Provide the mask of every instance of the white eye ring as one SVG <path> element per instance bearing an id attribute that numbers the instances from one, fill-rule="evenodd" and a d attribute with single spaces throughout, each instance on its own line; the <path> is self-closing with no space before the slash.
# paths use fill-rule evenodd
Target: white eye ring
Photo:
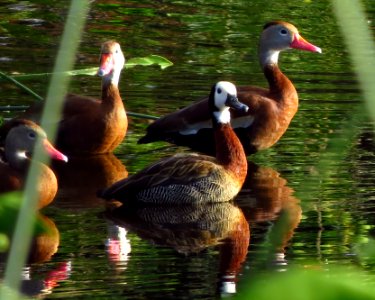
<path id="1" fill-rule="evenodd" d="M 283 35 L 285 35 L 289 32 L 287 30 L 283 28 L 283 29 L 280 30 L 280 34 Z"/>

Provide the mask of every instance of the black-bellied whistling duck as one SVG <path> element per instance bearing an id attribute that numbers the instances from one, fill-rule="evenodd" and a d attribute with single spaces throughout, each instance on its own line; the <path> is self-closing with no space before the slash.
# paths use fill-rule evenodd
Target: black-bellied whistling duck
<path id="1" fill-rule="evenodd" d="M 125 58 L 118 43 L 113 41 L 106 41 L 101 48 L 100 66 L 97 74 L 102 77 L 102 92 L 101 99 L 96 99 L 80 95 L 68 94 L 65 99 L 63 111 L 59 124 L 56 145 L 59 149 L 65 153 L 75 155 L 94 155 L 112 152 L 121 142 L 124 138 L 128 127 L 128 121 L 118 87 L 120 75 L 125 63 Z M 29 108 L 21 117 L 38 122 L 42 111 L 43 103 L 38 103 Z"/>
<path id="2" fill-rule="evenodd" d="M 3 127 L 1 134 L 5 136 L 4 151 L 0 156 L 0 193 L 3 193 L 17 190 L 21 190 L 24 186 L 28 169 L 30 162 L 30 154 L 32 153 L 38 136 L 41 140 L 41 145 L 43 148 L 52 159 L 67 161 L 67 157 L 52 146 L 48 140 L 44 131 L 37 125 L 30 120 L 12 120 L 12 126 L 7 126 L 6 131 Z M 37 187 L 39 198 L 38 208 L 41 208 L 49 204 L 55 196 L 58 188 L 56 176 L 48 166 L 41 164 L 41 172 Z"/>
<path id="3" fill-rule="evenodd" d="M 268 89 L 251 86 L 238 87 L 238 99 L 250 108 L 247 113 L 232 111 L 231 122 L 244 147 L 246 154 L 251 154 L 263 149 L 269 148 L 277 142 L 287 129 L 298 108 L 298 94 L 292 83 L 281 71 L 278 66 L 278 56 L 281 51 L 292 48 L 321 53 L 321 49 L 311 44 L 301 37 L 296 27 L 286 22 L 275 21 L 266 24 L 260 37 L 259 52 L 259 58 L 262 69 L 269 85 Z M 158 119 L 147 128 L 147 134 L 139 140 L 139 143 L 147 143 L 159 140 L 167 141 L 178 145 L 187 146 L 199 151 L 209 154 L 215 154 L 215 144 L 212 137 L 212 128 L 210 120 L 210 112 L 206 105 L 209 99 L 205 98 L 189 106 Z"/>
<path id="4" fill-rule="evenodd" d="M 218 202 L 230 201 L 241 189 L 247 173 L 247 161 L 242 145 L 230 125 L 230 108 L 244 111 L 249 108 L 238 101 L 235 86 L 229 82 L 219 82 L 212 87 L 208 103 L 211 114 L 216 143 L 216 158 L 204 155 L 191 154 L 177 155 L 164 159 L 129 177 L 118 182 L 101 192 L 100 196 L 106 199 L 115 199 L 124 203 L 132 201 L 140 201 L 161 204 L 184 204 Z"/>

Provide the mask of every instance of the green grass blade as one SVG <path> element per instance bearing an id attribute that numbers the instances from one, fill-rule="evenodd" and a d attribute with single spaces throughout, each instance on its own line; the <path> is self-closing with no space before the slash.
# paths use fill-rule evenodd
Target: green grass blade
<path id="1" fill-rule="evenodd" d="M 0 72 L 0 78 L 3 78 L 10 82 L 14 84 L 21 89 L 32 95 L 34 97 L 39 100 L 43 100 L 43 98 L 27 87 L 18 81 L 13 78 L 14 77 L 9 76 L 2 72 Z"/>
<path id="2" fill-rule="evenodd" d="M 7 299 L 9 300 L 18 299 L 17 291 L 19 290 L 22 271 L 26 260 L 33 230 L 31 225 L 34 221 L 36 217 L 37 197 L 36 187 L 40 173 L 40 169 L 35 161 L 47 162 L 47 159 L 40 150 L 36 148 L 30 168 L 26 183 L 21 209 L 18 215 L 17 222 L 5 271 L 5 275 L 2 287 L 0 291 L 0 299 Z M 56 132 L 56 126 L 44 126 L 48 118 L 58 117 L 61 109 L 69 78 L 60 74 L 66 71 L 72 69 L 76 52 L 89 8 L 89 0 L 82 0 L 78 1 L 72 0 L 70 7 L 54 69 L 54 74 L 52 77 L 47 96 L 45 108 L 43 112 L 41 124 L 45 128 L 51 140 L 53 140 Z"/>
<path id="3" fill-rule="evenodd" d="M 365 14 L 362 2 L 357 0 L 332 0 L 334 11 L 336 16 L 346 43 L 353 65 L 355 71 L 366 102 L 368 111 L 373 120 L 375 120 L 375 55 L 374 57 L 375 45 L 373 36 L 370 30 L 367 18 Z"/>

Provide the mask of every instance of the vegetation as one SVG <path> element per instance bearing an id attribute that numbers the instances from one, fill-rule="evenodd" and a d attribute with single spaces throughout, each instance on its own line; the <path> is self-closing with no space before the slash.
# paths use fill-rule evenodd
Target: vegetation
<path id="1" fill-rule="evenodd" d="M 235 296 L 240 299 L 328 299 L 375 299 L 375 281 L 374 277 L 375 253 L 375 242 L 371 239 L 357 241 L 356 253 L 358 257 L 358 267 L 349 266 L 319 265 L 313 264 L 298 268 L 292 268 L 284 273 L 271 272 L 257 276 L 252 276 L 245 273 L 245 278 L 240 279 L 240 293 Z M 331 140 L 328 150 L 319 158 L 319 162 L 315 167 L 316 172 L 304 179 L 301 189 L 311 191 L 311 197 L 319 190 L 318 185 L 328 180 L 332 175 L 337 173 L 336 160 L 343 159 L 342 150 L 349 141 L 353 140 L 357 133 L 356 124 L 365 117 L 362 111 L 367 110 L 374 121 L 375 119 L 375 84 L 375 64 L 373 55 L 366 55 L 366 60 L 362 61 L 363 53 L 373 53 L 374 49 L 373 41 L 366 24 L 364 14 L 358 1 L 348 0 L 332 0 L 338 22 L 344 30 L 342 31 L 347 43 L 366 103 L 366 109 L 362 107 L 358 110 L 354 110 L 352 119 L 347 121 L 345 127 Z M 33 178 L 37 178 L 36 172 L 32 167 L 26 192 L 23 198 L 19 224 L 15 237 L 15 246 L 12 250 L 13 256 L 9 260 L 6 276 L 0 296 L 1 299 L 14 299 L 20 296 L 16 294 L 9 295 L 8 286 L 14 291 L 18 289 L 20 268 L 24 265 L 26 250 L 21 253 L 14 248 L 27 249 L 28 240 L 25 236 L 25 232 L 31 234 L 30 225 L 34 220 L 26 217 L 22 211 L 29 213 L 33 209 Z M 67 45 L 64 36 L 61 45 L 61 51 L 65 51 L 64 60 L 60 62 L 61 56 L 58 57 L 52 78 L 49 94 L 58 94 L 63 95 L 68 79 L 65 75 L 92 74 L 95 70 L 91 69 L 79 70 L 69 74 L 76 45 Z M 0 203 L 0 251 L 6 249 L 9 243 L 8 237 L 20 203 L 18 194 L 2 196 Z M 76 36 L 71 41 L 75 43 L 79 41 L 80 31 L 76 28 L 81 27 L 88 7 L 88 1 L 72 1 L 72 7 L 70 17 L 76 20 L 81 19 L 82 24 L 75 23 L 74 34 L 69 29 L 71 19 L 67 19 L 65 35 Z M 266 250 L 263 260 L 264 265 L 258 268 L 264 273 L 264 266 L 269 263 L 267 252 L 271 252 L 277 242 L 278 232 L 282 232 L 283 222 L 278 222 L 269 235 L 271 239 L 263 246 Z M 138 64 L 146 64 L 153 63 L 160 58 L 146 58 L 131 63 Z M 18 81 L 26 80 L 28 76 L 46 76 L 46 74 L 12 76 Z M 65 84 L 61 87 L 56 87 L 56 79 L 60 82 L 62 77 Z M 50 106 L 46 113 L 57 113 L 56 108 Z M 38 231 L 43 229 L 42 223 L 37 224 Z M 47 134 L 53 137 L 53 130 Z M 65 53 L 67 49 L 71 50 L 70 54 Z M 52 97 L 47 96 L 47 101 Z"/>
<path id="2" fill-rule="evenodd" d="M 316 266 L 312 265 L 307 268 L 294 268 L 285 273 L 273 273 L 255 278 L 250 278 L 243 280 L 243 285 L 246 285 L 245 292 L 237 295 L 238 299 L 284 299 L 288 300 L 307 299 L 316 300 L 375 299 L 375 274 L 371 274 L 372 281 L 363 281 L 364 270 L 359 268 L 332 266 Z M 375 45 L 368 27 L 363 9 L 359 1 L 343 0 L 332 0 L 337 19 L 341 27 L 364 96 L 365 103 L 371 119 L 375 121 L 375 85 L 375 60 L 374 56 L 364 55 L 364 53 L 373 53 Z M 306 181 L 303 188 L 316 192 L 319 183 L 327 180 L 339 171 L 335 169 L 336 161 L 345 157 L 342 152 L 346 145 L 358 134 L 356 124 L 364 118 L 363 107 L 358 110 L 353 112 L 352 120 L 347 121 L 347 126 L 339 135 L 332 139 L 328 151 L 321 156 L 319 162 L 316 166 L 317 175 L 313 175 Z M 366 265 L 374 266 L 375 258 L 375 241 L 370 238 L 363 243 L 359 241 L 356 253 L 361 261 L 366 262 Z M 278 232 L 283 225 L 281 221 L 272 231 Z M 272 245 L 268 248 L 273 249 Z"/>

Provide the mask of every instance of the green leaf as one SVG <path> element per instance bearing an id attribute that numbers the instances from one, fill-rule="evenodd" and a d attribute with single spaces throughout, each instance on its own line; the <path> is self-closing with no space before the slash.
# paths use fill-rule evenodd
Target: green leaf
<path id="1" fill-rule="evenodd" d="M 289 268 L 288 272 L 280 273 L 275 273 L 246 281 L 246 277 L 242 281 L 242 286 L 247 282 L 247 287 L 241 292 L 236 295 L 235 299 L 248 299 L 267 300 L 271 299 L 290 300 L 298 300 L 302 299 L 317 300 L 366 300 L 375 299 L 375 288 L 371 281 L 367 282 L 363 280 L 363 275 L 360 270 L 345 268 L 341 268 L 327 265 L 329 266 L 311 266 L 311 269 L 297 269 Z"/>
<path id="2" fill-rule="evenodd" d="M 124 67 L 128 69 L 137 66 L 145 66 L 158 65 L 162 70 L 174 64 L 171 61 L 161 56 L 155 55 L 148 55 L 150 56 L 142 57 L 130 58 L 126 63 Z M 34 79 L 40 77 L 48 77 L 52 75 L 52 73 L 25 74 L 15 74 L 10 76 L 0 72 L 1 77 L 9 81 L 13 79 L 13 82 L 15 81 L 14 79 L 21 80 Z M 93 68 L 88 68 L 68 71 L 63 73 L 69 76 L 85 75 L 92 76 L 96 75 L 98 67 L 91 67 Z"/>
<path id="3" fill-rule="evenodd" d="M 156 55 L 151 55 L 146 57 L 132 58 L 127 61 L 125 67 L 127 68 L 131 68 L 135 66 L 144 66 L 155 65 L 153 64 L 159 65 L 161 69 L 164 69 L 168 67 L 173 65 L 173 63 L 167 59 L 163 57 Z"/>
<path id="4" fill-rule="evenodd" d="M 2 233 L 0 233 L 0 253 L 3 252 L 7 251 L 9 247 L 9 240 L 8 236 Z"/>
<path id="5" fill-rule="evenodd" d="M 12 235 L 17 219 L 18 213 L 20 209 L 23 198 L 22 193 L 18 192 L 13 192 L 0 195 L 0 252 L 7 250 L 8 244 L 8 238 Z M 47 232 L 47 227 L 44 223 L 44 221 L 40 218 L 38 216 L 36 220 L 34 234 L 39 234 Z"/>

